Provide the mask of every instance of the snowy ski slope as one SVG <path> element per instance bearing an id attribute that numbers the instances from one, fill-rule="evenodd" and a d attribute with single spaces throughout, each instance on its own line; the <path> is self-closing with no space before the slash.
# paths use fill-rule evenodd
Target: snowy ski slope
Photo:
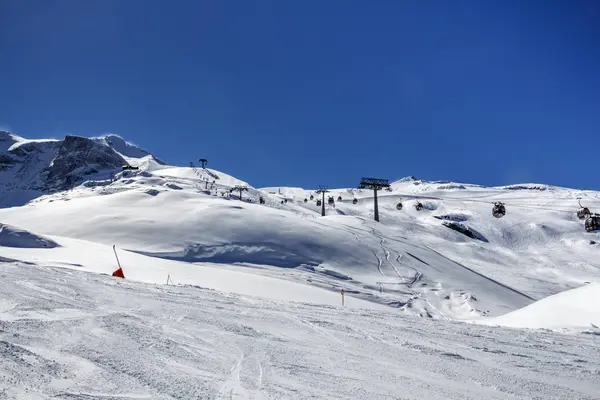
<path id="1" fill-rule="evenodd" d="M 72 189 L 47 193 L 27 189 L 11 169 L 0 171 L 5 209 L 0 207 L 0 345 L 0 398 L 219 398 L 513 398 L 597 398 L 599 361 L 595 339 L 600 332 L 599 232 L 585 232 L 577 216 L 578 198 L 594 212 L 600 208 L 600 193 L 536 184 L 489 187 L 449 182 L 429 182 L 408 178 L 392 183 L 390 191 L 379 191 L 380 222 L 373 221 L 372 191 L 348 188 L 330 189 L 335 202 L 322 218 L 314 190 L 283 187 L 258 188 L 218 170 L 164 165 L 159 159 L 113 135 L 94 139 L 94 150 L 108 146 L 139 171 L 98 170 Z M 34 171 L 42 170 L 56 144 L 7 136 L 7 148 L 35 146 L 18 173 L 38 185 Z M 497 200 L 506 204 L 507 216 L 495 219 L 490 211 Z M 117 268 L 113 247 L 115 244 L 126 280 L 108 276 Z M 556 330 L 561 332 L 507 330 L 497 326 Z M 242 197 L 232 189 L 243 186 Z"/>
<path id="2" fill-rule="evenodd" d="M 227 271 L 296 282 L 337 293 L 344 287 L 347 296 L 397 308 L 400 312 L 444 318 L 468 320 L 505 314 L 548 296 L 598 280 L 600 269 L 596 261 L 598 252 L 598 232 L 587 233 L 575 215 L 578 196 L 592 209 L 600 207 L 599 194 L 540 185 L 505 188 L 486 188 L 478 186 L 405 180 L 393 183 L 393 191 L 379 193 L 380 224 L 372 220 L 372 191 L 348 189 L 332 190 L 331 195 L 344 200 L 328 207 L 323 218 L 314 201 L 303 202 L 313 191 L 282 188 L 256 189 L 244 182 L 219 171 L 160 165 L 151 160 L 143 160 L 138 171 L 123 171 L 112 181 L 88 181 L 73 190 L 40 197 L 23 206 L 0 209 L 0 221 L 39 234 L 73 238 L 105 246 L 115 245 L 125 250 L 124 263 L 131 276 L 146 282 L 163 283 L 170 273 L 175 282 L 203 285 L 207 277 L 196 278 L 195 270 Z M 59 262 L 81 264 L 83 268 L 99 270 L 99 263 L 82 261 L 72 252 L 61 255 Z M 468 237 L 443 225 L 449 221 L 459 223 L 477 233 L 477 238 Z M 492 203 L 498 199 L 506 203 L 507 215 L 499 220 L 491 215 Z M 237 185 L 248 186 L 241 201 L 229 190 Z M 109 273 L 114 266 L 105 247 L 107 265 L 102 272 Z M 151 257 L 152 262 L 141 262 L 133 259 L 135 253 Z M 169 268 L 151 266 L 166 260 L 173 262 Z M 414 207 L 416 201 L 422 202 L 424 209 L 418 212 Z M 266 204 L 257 204 L 261 195 Z M 400 200 L 404 209 L 395 209 Z M 218 289 L 227 289 L 223 282 Z"/>
<path id="3" fill-rule="evenodd" d="M 362 310 L 244 296 L 193 287 L 144 284 L 81 271 L 20 263 L 2 262 L 0 268 L 0 396 L 7 399 L 341 399 L 381 400 L 396 399 L 463 400 L 531 398 L 542 399 L 597 399 L 599 391 L 600 349 L 597 336 L 590 334 L 567 335 L 546 331 L 519 331 L 407 316 L 395 311 Z"/>

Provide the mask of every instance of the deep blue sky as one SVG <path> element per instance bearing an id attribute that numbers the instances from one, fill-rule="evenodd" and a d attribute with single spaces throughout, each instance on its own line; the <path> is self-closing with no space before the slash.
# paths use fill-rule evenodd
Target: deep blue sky
<path id="1" fill-rule="evenodd" d="M 0 125 L 28 138 L 61 137 L 67 133 L 94 136 L 113 131 L 173 164 L 184 165 L 201 157 L 209 158 L 209 166 L 239 177 L 256 186 L 279 185 L 312 187 L 322 184 L 332 187 L 356 186 L 363 175 L 393 179 L 412 174 L 423 179 L 443 179 L 492 185 L 531 181 L 600 190 L 600 1 L 545 1 L 475 0 L 471 1 L 359 0 L 225 0 L 104 0 L 100 1 L 2 0 L 0 4 Z"/>

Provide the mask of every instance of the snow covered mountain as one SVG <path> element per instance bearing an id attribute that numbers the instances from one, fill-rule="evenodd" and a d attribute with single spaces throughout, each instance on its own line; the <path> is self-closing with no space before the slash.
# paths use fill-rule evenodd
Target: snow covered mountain
<path id="1" fill-rule="evenodd" d="M 90 138 L 68 135 L 62 140 L 28 140 L 5 131 L 0 131 L 0 206 L 22 205 L 28 201 L 43 194 L 69 189 L 87 180 L 109 179 L 125 165 L 151 159 L 158 163 L 162 162 L 143 150 L 126 142 L 118 136 L 110 135 L 94 138 Z"/>
<path id="2" fill-rule="evenodd" d="M 471 319 L 505 314 L 543 298 L 599 279 L 600 265 L 596 261 L 599 238 L 597 232 L 586 232 L 576 214 L 578 197 L 582 197 L 589 208 L 600 208 L 600 193 L 529 184 L 493 188 L 450 182 L 428 182 L 409 177 L 392 183 L 390 189 L 379 193 L 380 222 L 373 221 L 373 194 L 370 190 L 346 188 L 331 190 L 326 201 L 326 217 L 320 217 L 319 195 L 309 189 L 281 187 L 258 189 L 223 172 L 200 168 L 168 166 L 147 152 L 114 135 L 90 139 L 67 135 L 66 139 L 29 141 L 3 132 L 4 168 L 0 173 L 4 187 L 4 206 L 11 205 L 17 200 L 37 196 L 18 207 L 0 209 L 0 222 L 37 233 L 79 239 L 106 246 L 116 244 L 133 257 L 141 255 L 179 265 L 178 273 L 171 275 L 181 283 L 203 284 L 194 277 L 195 264 L 218 266 L 218 271 L 241 271 L 271 278 L 276 277 L 337 292 L 343 287 L 348 296 L 396 308 L 401 312 L 438 318 Z M 132 264 L 127 274 L 147 282 L 165 282 L 169 272 L 139 271 Z M 503 219 L 494 218 L 490 211 L 495 201 L 503 201 L 509 211 Z M 137 166 L 137 170 L 121 170 L 123 165 Z M 112 262 L 102 271 L 110 273 Z"/>
<path id="3" fill-rule="evenodd" d="M 92 349 L 69 347 L 63 350 L 77 358 L 102 353 L 105 342 L 92 340 L 99 325 L 112 331 L 122 324 L 148 335 L 143 321 L 161 320 L 166 333 L 171 317 L 150 310 L 131 327 L 121 314 L 108 322 L 99 299 L 103 290 L 133 303 L 146 310 L 146 295 L 161 292 L 150 303 L 171 309 L 180 295 L 214 304 L 215 328 L 208 331 L 217 338 L 229 324 L 217 318 L 219 303 L 231 301 L 231 308 L 245 316 L 243 327 L 236 322 L 236 334 L 258 338 L 265 334 L 278 337 L 298 323 L 331 344 L 346 357 L 361 359 L 372 350 L 395 353 L 399 341 L 390 325 L 383 331 L 367 327 L 380 317 L 404 329 L 419 322 L 419 335 L 432 335 L 428 344 L 416 344 L 413 350 L 448 368 L 448 359 L 435 349 L 435 322 L 451 332 L 468 331 L 482 335 L 496 325 L 567 330 L 597 334 L 600 316 L 596 303 L 599 295 L 599 231 L 587 232 L 577 214 L 579 200 L 593 211 L 600 209 L 600 193 L 536 184 L 521 184 L 499 187 L 405 178 L 392 183 L 390 189 L 378 192 L 380 222 L 373 221 L 373 191 L 353 188 L 330 189 L 325 198 L 326 217 L 321 216 L 320 196 L 312 189 L 283 187 L 257 188 L 223 172 L 205 168 L 171 166 L 115 135 L 89 139 L 69 135 L 63 140 L 27 140 L 5 132 L 0 134 L 0 215 L 0 267 L 6 276 L 19 276 L 9 298 L 0 297 L 0 336 L 24 318 L 61 324 L 67 319 L 80 318 L 87 322 L 71 326 L 75 336 L 91 339 Z M 263 371 L 268 362 L 265 355 L 237 340 L 228 341 L 225 358 L 239 357 L 223 387 L 219 396 L 248 398 L 266 392 L 272 398 L 301 398 L 291 389 L 318 385 L 313 373 L 294 380 L 280 379 L 287 369 L 270 363 L 269 386 L 261 371 L 254 391 L 244 391 L 239 376 L 249 354 L 255 367 Z M 500 378 L 480 375 L 476 380 L 481 385 L 502 387 L 500 394 L 486 389 L 441 391 L 438 398 L 502 398 L 509 394 L 532 396 L 531 388 L 512 393 Z M 324 398 L 393 398 L 394 387 L 384 385 L 368 391 L 341 390 L 339 395 L 315 389 L 312 395 Z M 550 393 L 586 398 L 596 389 L 591 385 L 567 385 Z M 182 337 L 197 336 L 195 324 L 182 322 L 184 318 L 200 318 L 194 313 L 180 316 L 178 346 L 190 346 Z M 198 371 L 199 363 L 188 364 L 189 357 L 174 356 L 164 368 L 171 370 Z M 177 398 L 161 383 L 152 382 L 148 396 Z M 125 273 L 126 281 L 88 273 L 111 274 L 117 267 L 113 244 Z M 68 385 L 85 386 L 80 396 L 91 394 L 88 378 L 74 377 Z M 438 389 L 416 390 L 407 398 L 436 398 Z M 492 205 L 500 200 L 507 207 L 502 219 L 492 216 Z M 497 354 L 481 357 L 465 349 L 465 356 L 492 365 Z M 272 343 L 270 357 L 286 364 L 293 358 L 274 356 L 284 348 Z M 63 271 L 68 284 L 51 290 L 53 277 Z M 19 344 L 31 349 L 52 339 L 39 337 Z M 87 295 L 89 310 L 71 299 L 74 292 Z M 260 317 L 271 321 L 279 316 L 291 321 L 269 326 L 260 323 Z M 586 364 L 573 366 L 589 372 L 599 365 L 586 358 Z M 129 331 L 119 335 L 134 347 L 140 345 Z M 114 354 L 102 356 L 119 360 L 121 369 L 131 370 L 126 360 Z M 498 330 L 493 339 L 510 340 L 510 330 Z M 366 348 L 359 356 L 348 348 L 349 342 Z M 321 345 L 321 355 L 310 353 L 318 365 L 328 353 Z M 33 296 L 39 310 L 32 312 L 26 296 Z M 126 395 L 127 383 L 117 379 L 120 395 Z M 44 312 L 44 299 L 56 303 L 52 311 Z M 473 324 L 451 325 L 440 320 L 462 320 Z M 426 374 L 441 370 L 429 364 L 422 366 Z M 49 389 L 41 379 L 41 393 L 60 393 Z M 449 333 L 445 345 L 463 335 Z M 582 357 L 574 340 L 569 351 Z M 534 373 L 518 379 L 541 381 Z M 366 375 L 381 376 L 383 369 L 375 369 Z M 201 373 L 221 376 L 218 368 Z M 23 366 L 17 363 L 14 374 L 23 373 Z M 209 344 L 191 351 L 208 352 Z M 27 350 L 42 358 L 43 350 Z M 316 368 L 312 362 L 302 364 L 301 368 Z M 102 291 L 94 292 L 93 284 L 102 285 Z M 393 363 L 384 356 L 376 362 Z M 444 380 L 455 379 L 443 371 Z M 123 164 L 138 167 L 123 170 Z M 342 380 L 352 381 L 352 372 Z M 480 348 L 490 347 L 481 339 Z M 319 315 L 313 322 L 308 314 Z M 557 375 L 554 368 L 544 372 Z"/>

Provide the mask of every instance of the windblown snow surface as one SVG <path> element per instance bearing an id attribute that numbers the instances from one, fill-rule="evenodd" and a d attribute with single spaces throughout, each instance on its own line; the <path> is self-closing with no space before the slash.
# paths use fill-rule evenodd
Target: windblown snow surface
<path id="1" fill-rule="evenodd" d="M 578 198 L 593 211 L 600 207 L 600 193 L 533 184 L 493 187 L 405 178 L 379 193 L 380 222 L 373 221 L 373 192 L 359 189 L 332 189 L 326 196 L 326 217 L 321 217 L 315 191 L 288 187 L 258 188 L 217 170 L 169 166 L 117 137 L 105 140 L 140 170 L 122 172 L 109 179 L 86 181 L 70 190 L 46 194 L 14 207 L 15 195 L 0 212 L 0 398 L 66 398 L 389 399 L 477 399 L 532 398 L 597 399 L 600 392 L 599 264 L 599 232 L 586 233 L 576 214 Z M 507 215 L 499 220 L 490 214 L 495 200 L 506 204 Z M 117 267 L 113 244 L 127 279 L 109 276 Z"/>
<path id="2" fill-rule="evenodd" d="M 407 316 L 392 310 L 357 309 L 229 294 L 199 287 L 145 284 L 84 272 L 18 262 L 5 262 L 0 265 L 2 299 L 0 305 L 0 395 L 4 398 L 41 399 L 461 399 L 547 398 L 552 399 L 597 399 L 600 392 L 600 348 L 597 335 L 563 335 L 548 331 L 523 331 L 478 326 Z"/>

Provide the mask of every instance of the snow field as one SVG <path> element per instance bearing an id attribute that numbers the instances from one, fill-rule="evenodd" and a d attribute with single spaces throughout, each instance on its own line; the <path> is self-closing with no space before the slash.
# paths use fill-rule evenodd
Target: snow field
<path id="1" fill-rule="evenodd" d="M 379 195 L 381 223 L 372 222 L 372 192 L 367 190 L 332 189 L 331 195 L 344 197 L 334 207 L 327 205 L 327 216 L 322 218 L 314 201 L 303 202 L 312 192 L 297 188 L 250 189 L 242 195 L 253 203 L 230 199 L 220 196 L 234 186 L 248 184 L 219 171 L 164 166 L 150 159 L 141 171 L 121 173 L 115 181 L 99 186 L 83 185 L 71 191 L 41 197 L 25 206 L 0 210 L 0 220 L 35 233 L 81 239 L 109 246 L 116 243 L 121 248 L 158 259 L 208 265 L 215 269 L 265 275 L 338 293 L 343 286 L 348 296 L 394 307 L 400 312 L 430 317 L 469 320 L 502 315 L 528 305 L 534 301 L 597 280 L 600 275 L 600 266 L 593 261 L 596 248 L 589 242 L 599 234 L 582 232 L 582 222 L 575 218 L 572 206 L 575 197 L 583 194 L 560 188 L 532 189 L 525 184 L 517 190 L 406 180 L 393 183 L 393 192 L 383 191 Z M 457 221 L 480 235 L 482 240 L 474 239 L 444 227 L 442 221 Z M 491 216 L 491 201 L 503 200 L 509 209 L 506 217 L 498 219 Z M 176 279 L 197 283 L 194 264 L 188 264 Z M 204 192 L 206 184 L 200 175 L 207 173 L 219 176 L 209 195 Z M 600 205 L 595 192 L 583 193 L 589 206 Z M 142 281 L 159 283 L 167 280 L 163 274 L 159 277 L 149 273 Z M 417 212 L 414 206 L 419 200 L 425 209 Z M 263 196 L 268 204 L 258 205 L 258 196 Z M 400 200 L 404 206 L 400 212 L 395 208 Z M 355 205 L 350 202 L 354 195 L 360 201 Z"/>
<path id="2" fill-rule="evenodd" d="M 191 287 L 152 285 L 79 271 L 4 261 L 0 266 L 0 292 L 4 295 L 0 307 L 0 393 L 7 398 L 47 399 L 51 398 L 254 399 L 482 399 L 535 398 L 570 399 L 595 399 L 600 391 L 600 383 L 596 378 L 600 365 L 600 352 L 595 335 L 566 335 L 545 331 L 518 331 L 404 316 L 394 311 L 361 310 L 322 305 L 276 301 Z"/>

